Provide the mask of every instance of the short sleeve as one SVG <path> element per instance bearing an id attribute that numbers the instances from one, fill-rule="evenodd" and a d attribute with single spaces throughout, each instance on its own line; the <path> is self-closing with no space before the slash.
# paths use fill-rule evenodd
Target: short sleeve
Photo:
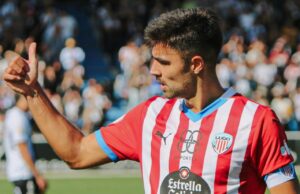
<path id="1" fill-rule="evenodd" d="M 102 127 L 100 130 L 95 132 L 96 138 L 99 145 L 112 161 L 124 160 L 126 159 L 138 161 L 139 159 L 139 152 L 141 144 L 142 130 L 143 120 L 145 113 L 147 109 L 147 102 L 141 104 L 134 108 L 122 117 L 116 121 L 106 127 Z"/>
<path id="2" fill-rule="evenodd" d="M 259 174 L 261 177 L 274 171 L 292 162 L 293 160 L 289 149 L 287 145 L 287 138 L 284 129 L 280 123 L 276 115 L 271 109 L 267 108 L 265 112 L 262 116 L 261 122 L 256 124 L 256 129 L 253 142 L 252 152 L 254 161 Z"/>

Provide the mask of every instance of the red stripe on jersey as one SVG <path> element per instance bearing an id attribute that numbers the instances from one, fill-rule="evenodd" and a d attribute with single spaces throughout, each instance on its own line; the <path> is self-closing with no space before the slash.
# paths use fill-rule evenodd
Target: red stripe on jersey
<path id="1" fill-rule="evenodd" d="M 214 192 L 217 193 L 226 193 L 227 187 L 228 178 L 230 166 L 231 161 L 232 149 L 234 146 L 235 139 L 234 138 L 232 144 L 226 154 L 226 158 L 219 155 L 217 161 L 215 177 L 214 188 Z M 245 102 L 244 102 L 240 100 L 235 100 L 231 108 L 224 132 L 225 133 L 232 135 L 232 138 L 236 136 L 240 121 L 243 110 L 245 106 Z M 225 143 L 227 142 L 223 141 L 221 146 L 222 146 L 221 150 L 223 151 L 226 147 Z"/>
<path id="2" fill-rule="evenodd" d="M 156 123 L 154 128 L 153 129 L 152 133 L 151 152 L 152 165 L 151 167 L 150 178 L 151 192 L 152 194 L 156 194 L 158 189 L 159 184 L 160 170 L 160 149 L 163 139 L 162 137 L 158 137 L 160 136 L 156 133 L 160 133 L 162 135 L 163 135 L 166 129 L 166 124 L 170 115 L 172 108 L 176 102 L 176 101 L 177 100 L 173 99 L 167 102 L 161 110 L 156 119 Z"/>
<path id="3" fill-rule="evenodd" d="M 180 170 L 179 169 L 179 167 L 181 152 L 183 144 L 183 141 L 181 141 L 181 138 L 185 138 L 187 132 L 189 120 L 183 112 L 181 112 L 180 119 L 180 123 L 178 127 L 177 133 L 175 134 L 173 142 L 171 147 L 169 165 L 169 173 Z"/>
<path id="4" fill-rule="evenodd" d="M 196 174 L 200 176 L 202 176 L 202 171 L 204 163 L 204 159 L 205 155 L 207 149 L 206 148 L 208 144 L 209 139 L 214 122 L 217 111 L 214 111 L 213 113 L 207 116 L 202 119 L 200 128 L 200 132 L 198 136 L 199 148 L 200 151 L 196 154 L 193 155 L 192 163 L 191 167 L 191 171 Z"/>
<path id="5" fill-rule="evenodd" d="M 256 168 L 252 166 L 253 162 L 250 164 L 248 163 L 252 161 L 247 158 L 247 157 L 251 156 L 251 151 L 255 150 L 251 150 L 252 142 L 254 134 L 255 129 L 253 128 L 258 127 L 254 125 L 259 122 L 261 120 L 262 116 L 265 111 L 261 110 L 264 108 L 262 106 L 258 106 L 254 116 L 252 125 L 248 140 L 248 144 L 245 155 L 244 161 L 240 175 L 240 186 L 238 190 L 238 194 L 249 193 L 265 193 L 266 186 L 263 180 L 259 182 L 257 181 L 262 179 L 261 178 L 257 173 L 257 169 L 253 169 Z M 247 184 L 244 183 L 249 183 Z"/>

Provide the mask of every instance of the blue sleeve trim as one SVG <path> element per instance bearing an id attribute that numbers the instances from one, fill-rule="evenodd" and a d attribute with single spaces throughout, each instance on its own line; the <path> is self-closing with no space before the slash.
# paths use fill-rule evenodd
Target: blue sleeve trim
<path id="1" fill-rule="evenodd" d="M 289 164 L 278 169 L 273 172 L 268 174 L 264 176 L 264 180 L 266 183 L 268 188 L 271 188 L 278 185 L 288 181 L 296 178 L 297 177 L 294 166 L 291 162 L 290 164 Z"/>
<path id="2" fill-rule="evenodd" d="M 102 135 L 100 131 L 101 130 L 99 130 L 95 132 L 96 138 L 97 141 L 99 145 L 108 156 L 113 162 L 117 162 L 119 159 L 117 155 L 110 149 L 104 140 Z"/>

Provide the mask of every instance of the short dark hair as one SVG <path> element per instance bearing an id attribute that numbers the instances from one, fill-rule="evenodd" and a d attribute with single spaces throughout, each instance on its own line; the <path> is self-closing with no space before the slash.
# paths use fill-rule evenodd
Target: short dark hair
<path id="1" fill-rule="evenodd" d="M 159 43 L 165 44 L 177 50 L 181 55 L 185 63 L 190 63 L 191 57 L 197 54 L 203 57 L 206 63 L 211 64 L 215 64 L 222 45 L 223 40 L 218 17 L 214 12 L 208 9 L 197 7 L 199 8 L 183 9 L 178 9 L 168 12 L 162 14 L 157 18 L 149 22 L 148 26 L 145 29 L 144 39 L 146 44 L 151 47 Z"/>

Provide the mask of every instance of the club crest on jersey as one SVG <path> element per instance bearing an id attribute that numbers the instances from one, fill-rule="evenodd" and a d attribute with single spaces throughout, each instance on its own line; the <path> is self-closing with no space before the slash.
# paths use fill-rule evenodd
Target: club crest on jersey
<path id="1" fill-rule="evenodd" d="M 214 150 L 217 154 L 222 154 L 229 150 L 230 146 L 231 147 L 233 140 L 233 136 L 227 133 L 219 133 L 215 135 L 212 140 L 212 146 Z"/>

